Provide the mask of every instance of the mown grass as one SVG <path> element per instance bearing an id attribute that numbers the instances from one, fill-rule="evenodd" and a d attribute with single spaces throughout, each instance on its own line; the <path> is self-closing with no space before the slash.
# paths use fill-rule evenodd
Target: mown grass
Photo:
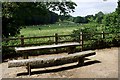
<path id="1" fill-rule="evenodd" d="M 21 29 L 20 33 L 22 33 L 19 35 L 30 36 L 43 36 L 54 35 L 55 33 L 59 33 L 57 34 L 62 35 L 71 34 L 73 30 L 84 27 L 80 24 L 77 24 L 73 23 L 61 22 L 63 23 L 59 23 L 46 25 L 31 26 L 26 26 L 26 28 Z"/>

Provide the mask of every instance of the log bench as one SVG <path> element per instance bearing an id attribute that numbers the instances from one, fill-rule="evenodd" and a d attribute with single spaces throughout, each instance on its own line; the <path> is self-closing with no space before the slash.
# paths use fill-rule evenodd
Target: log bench
<path id="1" fill-rule="evenodd" d="M 76 42 L 71 42 L 73 43 L 68 43 L 58 44 L 48 45 L 38 46 L 24 47 L 15 47 L 15 51 L 18 53 L 25 53 L 23 54 L 24 58 L 24 59 L 28 59 L 28 54 L 27 56 L 28 52 L 36 50 L 50 49 L 55 49 L 60 48 L 69 47 L 68 54 L 76 52 L 75 51 L 75 47 L 77 46 L 81 46 L 80 43 Z"/>
<path id="2" fill-rule="evenodd" d="M 97 54 L 93 51 L 90 50 L 88 51 L 77 52 L 73 54 L 69 54 L 66 56 L 51 57 L 45 58 L 37 58 L 29 59 L 17 60 L 13 60 L 8 62 L 8 68 L 15 67 L 27 66 L 27 70 L 29 75 L 31 75 L 31 69 L 36 68 L 40 68 L 49 67 L 61 65 L 69 63 L 78 62 L 78 65 L 83 65 L 84 63 L 85 56 L 86 57 L 91 56 Z"/>

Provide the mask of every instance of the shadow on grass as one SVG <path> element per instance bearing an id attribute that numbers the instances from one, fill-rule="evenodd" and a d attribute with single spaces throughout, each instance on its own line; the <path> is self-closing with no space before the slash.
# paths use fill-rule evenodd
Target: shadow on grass
<path id="1" fill-rule="evenodd" d="M 38 74 L 47 73 L 51 73 L 56 72 L 63 71 L 71 69 L 73 69 L 81 67 L 87 66 L 98 63 L 101 63 L 101 61 L 95 60 L 91 61 L 89 61 L 85 62 L 83 66 L 75 65 L 67 66 L 59 68 L 53 69 L 44 70 L 34 71 L 31 72 L 31 75 Z M 26 72 L 22 73 L 18 73 L 17 76 L 24 76 L 29 74 Z M 91 60 L 87 58 L 86 58 L 85 60 Z"/>

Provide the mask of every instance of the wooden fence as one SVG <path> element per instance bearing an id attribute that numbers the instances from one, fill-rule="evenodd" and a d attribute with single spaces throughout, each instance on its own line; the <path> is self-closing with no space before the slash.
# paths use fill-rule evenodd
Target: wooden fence
<path id="1" fill-rule="evenodd" d="M 56 33 L 52 36 L 43 36 L 29 37 L 24 37 L 24 35 L 21 35 L 21 37 L 13 38 L 6 38 L 2 39 L 3 46 L 6 47 L 12 47 L 27 46 L 40 45 L 51 44 L 55 44 L 69 42 L 76 42 L 76 39 L 75 41 L 71 36 L 72 35 L 60 35 Z M 83 37 L 88 36 L 88 37 L 91 36 L 99 35 L 101 38 L 102 39 L 108 38 L 106 36 L 111 34 L 114 35 L 120 35 L 120 32 L 114 33 L 108 33 L 104 32 L 98 33 L 86 33 L 80 32 L 79 35 L 79 41 L 77 39 L 77 43 L 78 42 L 80 42 L 81 46 L 82 44 L 81 48 L 82 47 L 87 44 L 84 43 L 84 42 L 89 40 L 93 40 L 91 41 L 96 40 L 98 39 L 96 38 L 91 38 L 87 39 L 86 37 L 86 39 Z M 39 39 L 38 42 L 39 43 L 34 43 L 38 40 L 35 41 L 35 39 Z M 120 37 L 120 36 L 118 37 L 119 39 Z M 40 40 L 41 39 L 43 40 Z M 26 41 L 27 40 L 29 41 Z"/>

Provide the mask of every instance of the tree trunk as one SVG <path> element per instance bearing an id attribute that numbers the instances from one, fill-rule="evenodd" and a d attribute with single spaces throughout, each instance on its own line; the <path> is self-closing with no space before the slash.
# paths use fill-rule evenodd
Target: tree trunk
<path id="1" fill-rule="evenodd" d="M 93 51 L 82 51 L 84 52 L 73 53 L 75 54 L 70 54 L 66 56 L 53 57 L 43 58 L 37 58 L 31 59 L 17 60 L 9 61 L 8 64 L 9 69 L 10 67 L 14 67 L 27 66 L 28 64 L 32 67 L 30 68 L 39 68 L 48 67 L 60 65 L 64 64 L 71 63 L 79 61 L 79 63 L 81 59 L 82 61 L 84 57 L 86 57 L 91 56 L 97 54 Z"/>

